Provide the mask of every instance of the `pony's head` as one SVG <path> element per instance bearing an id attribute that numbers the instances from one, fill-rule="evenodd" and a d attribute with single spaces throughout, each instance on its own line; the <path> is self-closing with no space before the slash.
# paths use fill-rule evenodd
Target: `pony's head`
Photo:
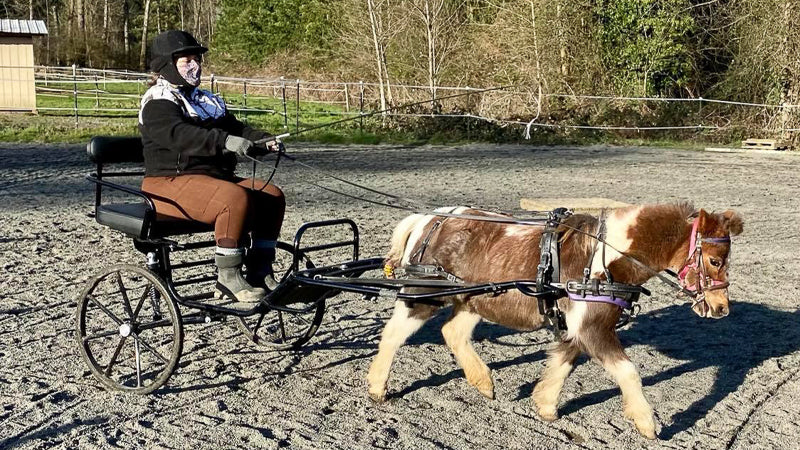
<path id="1" fill-rule="evenodd" d="M 719 318 L 727 316 L 730 312 L 728 289 L 728 270 L 730 261 L 731 237 L 740 234 L 743 229 L 743 219 L 731 209 L 721 213 L 709 213 L 701 209 L 692 222 L 692 230 L 689 241 L 689 254 L 685 263 L 679 274 L 679 280 L 684 288 L 696 294 L 692 308 L 700 317 Z"/>

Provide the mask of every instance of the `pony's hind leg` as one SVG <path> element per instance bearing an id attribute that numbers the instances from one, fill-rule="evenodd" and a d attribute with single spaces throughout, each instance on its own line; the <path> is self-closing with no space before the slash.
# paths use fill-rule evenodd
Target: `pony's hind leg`
<path id="1" fill-rule="evenodd" d="M 398 300 L 395 304 L 393 314 L 383 330 L 377 353 L 370 366 L 367 378 L 369 397 L 376 402 L 382 402 L 386 399 L 387 385 L 390 368 L 396 353 L 409 337 L 415 332 L 434 314 L 438 307 L 421 304 L 414 304 L 411 308 L 404 301 Z"/>
<path id="2" fill-rule="evenodd" d="M 470 311 L 465 307 L 458 304 L 454 306 L 452 315 L 442 328 L 442 333 L 447 344 L 453 353 L 457 361 L 464 371 L 468 382 L 477 389 L 483 395 L 494 400 L 494 388 L 490 370 L 477 354 L 471 344 L 472 332 L 481 319 L 480 315 Z"/>
<path id="3" fill-rule="evenodd" d="M 571 371 L 575 360 L 581 352 L 574 341 L 567 341 L 559 342 L 555 348 L 549 352 L 546 367 L 539 381 L 536 385 L 532 396 L 539 415 L 544 420 L 549 421 L 553 421 L 558 418 L 557 411 L 558 399 L 564 383 Z"/>

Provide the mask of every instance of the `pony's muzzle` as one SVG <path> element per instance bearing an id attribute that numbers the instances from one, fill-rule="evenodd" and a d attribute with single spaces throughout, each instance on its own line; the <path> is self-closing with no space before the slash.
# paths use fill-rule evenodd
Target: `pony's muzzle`
<path id="1" fill-rule="evenodd" d="M 711 312 L 710 317 L 718 319 L 725 317 L 728 315 L 730 310 L 728 306 L 724 305 L 718 305 L 718 306 L 710 308 Z"/>

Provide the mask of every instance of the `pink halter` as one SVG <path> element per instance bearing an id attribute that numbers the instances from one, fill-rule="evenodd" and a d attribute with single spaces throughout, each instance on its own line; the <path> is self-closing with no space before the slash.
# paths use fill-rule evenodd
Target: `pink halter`
<path id="1" fill-rule="evenodd" d="M 730 237 L 710 238 L 703 238 L 698 231 L 699 224 L 699 220 L 695 219 L 690 236 L 689 253 L 687 261 L 678 274 L 678 278 L 682 287 L 689 291 L 696 292 L 701 295 L 705 290 L 712 290 L 725 288 L 730 284 L 726 281 L 719 281 L 705 275 L 705 271 L 702 259 L 702 242 L 723 243 L 730 243 Z M 686 277 L 690 270 L 695 270 L 697 277 L 697 282 L 693 284 L 687 284 Z"/>

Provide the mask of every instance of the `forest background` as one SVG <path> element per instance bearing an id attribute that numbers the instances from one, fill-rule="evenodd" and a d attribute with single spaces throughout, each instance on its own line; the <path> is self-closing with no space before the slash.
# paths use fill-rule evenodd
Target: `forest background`
<path id="1" fill-rule="evenodd" d="M 212 50 L 206 60 L 212 71 L 229 76 L 273 77 L 279 75 L 307 80 L 375 82 L 379 84 L 380 108 L 397 103 L 391 88 L 393 84 L 426 85 L 429 98 L 440 96 L 438 86 L 516 86 L 528 95 L 510 97 L 503 111 L 504 118 L 537 119 L 540 123 L 671 126 L 709 124 L 725 130 L 726 137 L 770 137 L 797 141 L 794 129 L 800 127 L 800 113 L 792 106 L 800 103 L 800 0 L 282 0 L 3 0 L 5 17 L 45 20 L 50 34 L 36 45 L 37 64 L 146 70 L 148 45 L 155 34 L 170 28 L 186 29 Z M 778 106 L 745 108 L 680 101 L 590 101 L 580 95 L 682 99 L 719 99 Z M 434 101 L 427 107 L 436 111 L 455 109 Z M 473 105 L 460 103 L 456 109 L 469 111 Z M 693 129 L 693 138 L 705 132 Z"/>

